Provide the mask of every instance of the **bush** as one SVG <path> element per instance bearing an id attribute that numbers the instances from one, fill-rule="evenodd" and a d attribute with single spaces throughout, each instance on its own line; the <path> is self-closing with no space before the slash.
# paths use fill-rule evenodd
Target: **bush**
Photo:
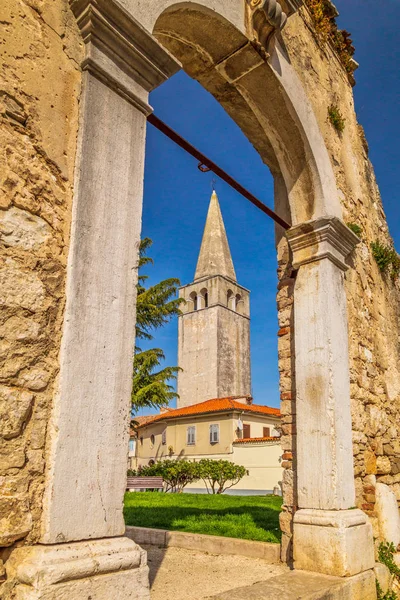
<path id="1" fill-rule="evenodd" d="M 244 467 L 226 460 L 221 460 L 201 459 L 198 464 L 199 476 L 205 483 L 208 493 L 217 494 L 221 494 L 226 490 L 237 484 L 248 472 Z"/>
<path id="2" fill-rule="evenodd" d="M 128 469 L 127 474 L 128 477 L 136 477 L 137 475 L 137 474 L 136 470 L 130 469 Z"/>
<path id="3" fill-rule="evenodd" d="M 349 222 L 348 224 L 347 222 L 347 227 L 356 235 L 361 239 L 362 229 L 358 224 Z"/>
<path id="4" fill-rule="evenodd" d="M 379 241 L 371 243 L 371 247 L 373 256 L 374 257 L 380 271 L 384 273 L 389 271 L 391 276 L 392 280 L 396 280 L 400 273 L 400 258 L 395 249 L 389 245 L 387 246 L 382 245 Z"/>
<path id="5" fill-rule="evenodd" d="M 153 465 L 142 467 L 140 474 L 142 476 L 161 476 L 166 484 L 166 491 L 176 492 L 180 493 L 188 484 L 199 480 L 200 479 L 198 467 L 198 463 L 190 462 L 186 460 L 173 460 L 168 459 L 159 461 Z"/>
<path id="6" fill-rule="evenodd" d="M 342 133 L 344 131 L 345 125 L 345 120 L 342 115 L 339 109 L 336 105 L 332 105 L 328 107 L 328 116 L 331 123 L 338 133 Z"/>

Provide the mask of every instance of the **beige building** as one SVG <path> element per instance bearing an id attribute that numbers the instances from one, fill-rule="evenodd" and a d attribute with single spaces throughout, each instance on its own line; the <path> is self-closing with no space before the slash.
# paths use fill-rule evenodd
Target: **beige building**
<path id="1" fill-rule="evenodd" d="M 224 459 L 245 466 L 249 473 L 232 489 L 232 493 L 265 493 L 272 492 L 282 479 L 281 458 L 282 454 L 279 435 L 280 413 L 278 409 L 253 404 L 250 396 L 215 399 L 173 410 L 165 410 L 160 414 L 141 422 L 137 428 L 137 437 L 131 436 L 131 444 L 136 446 L 136 465 L 140 467 L 164 458 L 198 460 L 203 458 Z M 201 481 L 186 487 L 186 491 L 205 491 L 205 486 Z"/>

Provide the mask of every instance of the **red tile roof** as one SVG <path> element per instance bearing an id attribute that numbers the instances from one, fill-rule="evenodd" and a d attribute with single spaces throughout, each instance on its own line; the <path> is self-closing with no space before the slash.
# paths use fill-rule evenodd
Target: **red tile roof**
<path id="1" fill-rule="evenodd" d="M 236 400 L 237 397 L 228 397 L 226 398 L 213 399 L 182 408 L 173 410 L 156 416 L 145 423 L 138 425 L 141 427 L 159 421 L 183 417 L 219 412 L 241 412 L 279 417 L 281 416 L 280 410 L 278 409 L 262 405 L 250 404 L 245 404 Z"/>
<path id="2" fill-rule="evenodd" d="M 234 440 L 233 444 L 241 443 L 241 444 L 262 442 L 269 441 L 279 441 L 280 438 L 277 436 L 273 437 L 269 436 L 271 437 L 263 437 L 247 438 L 243 438 Z"/>
<path id="3" fill-rule="evenodd" d="M 137 437 L 137 434 L 136 429 L 141 426 L 146 424 L 154 419 L 154 417 L 159 416 L 157 415 L 148 415 L 146 416 L 136 416 L 131 419 L 130 428 L 130 436 L 133 437 Z"/>

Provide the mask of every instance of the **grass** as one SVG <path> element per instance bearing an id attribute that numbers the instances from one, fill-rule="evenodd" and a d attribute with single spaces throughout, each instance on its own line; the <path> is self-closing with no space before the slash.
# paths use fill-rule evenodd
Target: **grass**
<path id="1" fill-rule="evenodd" d="M 125 505 L 124 512 L 126 525 L 137 526 L 205 534 L 268 542 L 279 543 L 281 535 L 279 527 L 279 515 L 282 501 L 280 497 L 270 496 L 238 496 L 195 494 L 167 494 L 159 492 L 134 492 L 125 494 Z"/>

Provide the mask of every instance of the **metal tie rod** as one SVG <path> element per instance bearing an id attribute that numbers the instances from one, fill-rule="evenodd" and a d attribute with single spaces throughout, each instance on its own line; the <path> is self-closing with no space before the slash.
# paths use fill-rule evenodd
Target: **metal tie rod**
<path id="1" fill-rule="evenodd" d="M 199 161 L 199 167 L 206 166 L 208 170 L 212 171 L 219 177 L 277 223 L 286 230 L 292 226 L 258 199 L 222 169 L 193 146 L 165 123 L 153 114 L 151 114 L 147 117 L 147 121 L 191 155 Z M 204 172 L 207 169 L 199 169 Z"/>

